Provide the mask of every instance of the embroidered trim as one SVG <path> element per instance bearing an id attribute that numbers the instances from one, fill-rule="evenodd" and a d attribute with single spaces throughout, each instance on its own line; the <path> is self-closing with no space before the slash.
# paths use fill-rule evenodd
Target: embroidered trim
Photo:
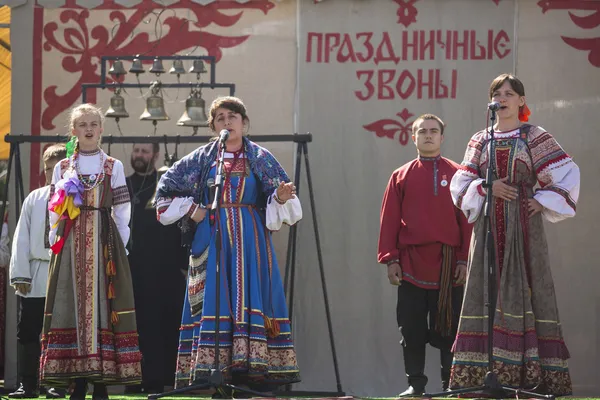
<path id="1" fill-rule="evenodd" d="M 31 284 L 32 280 L 31 278 L 20 277 L 17 277 L 10 279 L 10 284 L 12 285 L 20 283 L 24 283 Z"/>
<path id="2" fill-rule="evenodd" d="M 439 170 L 438 165 L 438 158 L 434 158 L 433 165 L 433 178 L 434 192 L 434 196 L 437 196 L 438 194 L 438 174 Z"/>
<path id="3" fill-rule="evenodd" d="M 192 203 L 192 204 L 185 215 L 191 218 L 194 213 L 196 212 L 199 207 L 199 205 L 195 203 Z M 163 210 L 161 213 L 164 212 Z"/>
<path id="4" fill-rule="evenodd" d="M 441 159 L 441 154 L 437 155 L 439 156 L 433 157 L 424 157 L 419 155 L 418 158 L 419 160 L 424 161 L 437 161 Z"/>
<path id="5" fill-rule="evenodd" d="M 412 281 L 416 283 L 428 286 L 433 286 L 431 287 L 439 286 L 439 282 L 430 282 L 419 280 L 418 280 L 413 276 L 403 271 L 403 279 L 410 281 Z"/>
<path id="6" fill-rule="evenodd" d="M 127 185 L 125 185 L 115 188 L 111 189 L 113 190 L 113 205 L 118 205 L 130 202 L 130 194 Z"/>
<path id="7" fill-rule="evenodd" d="M 96 148 L 95 150 L 86 151 L 79 149 L 78 152 L 83 155 L 88 156 L 93 156 L 99 154 L 101 150 L 100 148 Z"/>
<path id="8" fill-rule="evenodd" d="M 576 210 L 576 204 L 575 202 L 570 195 L 570 193 L 568 190 L 561 188 L 557 186 L 546 186 L 545 188 L 541 189 L 540 189 L 536 192 L 544 191 L 548 191 L 553 192 L 564 198 L 564 199 L 568 206 L 572 208 L 575 212 Z"/>

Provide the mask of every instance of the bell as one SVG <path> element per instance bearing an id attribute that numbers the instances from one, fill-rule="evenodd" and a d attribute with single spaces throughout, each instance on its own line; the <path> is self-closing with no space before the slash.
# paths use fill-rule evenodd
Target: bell
<path id="1" fill-rule="evenodd" d="M 135 58 L 133 61 L 131 68 L 129 70 L 130 73 L 140 74 L 145 72 L 142 62 L 139 58 Z"/>
<path id="2" fill-rule="evenodd" d="M 120 95 L 120 91 L 117 89 L 113 95 L 110 100 L 110 108 L 106 111 L 105 116 L 109 118 L 128 118 L 129 115 L 125 108 L 125 102 L 124 98 Z"/>
<path id="3" fill-rule="evenodd" d="M 163 66 L 162 60 L 156 58 L 153 60 L 153 64 L 149 71 L 150 73 L 161 74 L 166 72 Z"/>
<path id="4" fill-rule="evenodd" d="M 109 70 L 109 74 L 118 76 L 126 74 L 127 72 L 124 67 L 123 62 L 120 60 L 115 60 L 113 64 Z"/>
<path id="5" fill-rule="evenodd" d="M 208 119 L 205 110 L 205 102 L 200 95 L 199 92 L 193 92 L 186 101 L 186 108 L 183 114 L 177 123 L 178 126 L 201 127 L 208 127 Z"/>
<path id="6" fill-rule="evenodd" d="M 174 74 L 181 75 L 186 73 L 186 71 L 183 65 L 183 61 L 181 60 L 174 60 L 171 68 L 169 71 L 170 74 Z"/>
<path id="7" fill-rule="evenodd" d="M 147 98 L 147 103 L 146 108 L 142 115 L 140 116 L 140 120 L 155 121 L 165 121 L 171 119 L 166 113 L 164 106 L 164 101 L 162 97 L 156 95 L 152 95 Z"/>
<path id="8" fill-rule="evenodd" d="M 193 61 L 193 64 L 189 71 L 189 73 L 195 73 L 197 74 L 206 73 L 207 71 L 205 67 L 204 63 L 202 60 L 198 59 Z"/>
<path id="9" fill-rule="evenodd" d="M 163 121 L 171 119 L 166 113 L 164 106 L 164 100 L 161 96 L 157 96 L 160 89 L 159 85 L 155 82 L 151 87 L 152 95 L 148 97 L 146 101 L 147 103 L 146 108 L 142 115 L 140 116 L 140 120 L 154 121 Z"/>

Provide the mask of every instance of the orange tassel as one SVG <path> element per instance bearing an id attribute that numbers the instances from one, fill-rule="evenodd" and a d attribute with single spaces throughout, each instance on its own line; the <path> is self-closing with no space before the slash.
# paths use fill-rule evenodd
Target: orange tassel
<path id="1" fill-rule="evenodd" d="M 116 269 L 113 261 L 111 260 L 110 259 L 107 263 L 106 268 L 106 274 L 109 276 L 115 276 L 116 274 Z"/>
<path id="2" fill-rule="evenodd" d="M 119 320 L 118 315 L 116 311 L 112 311 L 111 314 L 111 321 L 113 325 L 115 325 L 117 324 Z"/>
<path id="3" fill-rule="evenodd" d="M 521 108 L 520 106 L 518 117 L 521 122 L 528 122 L 529 118 L 530 114 L 531 116 L 531 112 L 530 110 L 526 104 L 524 104 Z"/>
<path id="4" fill-rule="evenodd" d="M 273 338 L 279 336 L 280 332 L 280 326 L 279 322 L 275 319 L 264 316 L 265 322 L 265 329 L 268 337 Z"/>
<path id="5" fill-rule="evenodd" d="M 113 283 L 112 281 L 109 282 L 108 291 L 108 298 L 110 299 L 114 299 L 115 297 L 115 292 L 114 288 Z"/>
<path id="6" fill-rule="evenodd" d="M 108 247 L 106 244 L 104 247 L 104 258 L 107 259 L 109 258 Z"/>

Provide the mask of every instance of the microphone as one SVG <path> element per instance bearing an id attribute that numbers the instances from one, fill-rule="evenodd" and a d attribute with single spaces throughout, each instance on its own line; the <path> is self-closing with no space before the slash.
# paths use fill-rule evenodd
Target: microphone
<path id="1" fill-rule="evenodd" d="M 209 189 L 209 191 L 208 204 L 212 204 L 214 202 L 215 190 L 216 189 L 215 184 L 215 179 L 211 178 L 210 177 L 207 181 L 207 186 Z"/>
<path id="2" fill-rule="evenodd" d="M 222 143 L 226 142 L 227 141 L 230 134 L 230 133 L 227 129 L 223 129 L 220 133 L 219 138 L 219 142 Z"/>
<path id="3" fill-rule="evenodd" d="M 499 110 L 501 106 L 502 105 L 498 102 L 492 102 L 487 105 L 487 106 L 489 110 L 494 111 L 494 112 Z"/>

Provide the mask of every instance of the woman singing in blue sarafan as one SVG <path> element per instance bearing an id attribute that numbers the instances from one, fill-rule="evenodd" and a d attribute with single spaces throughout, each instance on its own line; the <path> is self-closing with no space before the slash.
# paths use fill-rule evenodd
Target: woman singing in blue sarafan
<path id="1" fill-rule="evenodd" d="M 244 137 L 249 121 L 245 106 L 240 99 L 233 97 L 220 97 L 213 102 L 210 109 L 209 126 L 214 133 L 227 129 L 230 133 L 225 143 L 221 208 L 219 215 L 209 211 L 211 187 L 216 175 L 217 158 L 221 150 L 219 141 L 213 141 L 197 149 L 174 164 L 159 180 L 155 202 L 159 221 L 166 225 L 181 221 L 182 231 L 193 230 L 187 291 L 182 320 L 176 377 L 176 387 L 185 387 L 200 378 L 208 376 L 215 365 L 216 267 L 215 227 L 218 226 L 221 237 L 220 346 L 220 366 L 227 382 L 257 390 L 271 390 L 278 386 L 299 381 L 299 373 L 283 287 L 270 232 L 279 230 L 283 223 L 292 225 L 302 218 L 302 211 L 295 187 L 279 163 L 269 151 Z"/>

